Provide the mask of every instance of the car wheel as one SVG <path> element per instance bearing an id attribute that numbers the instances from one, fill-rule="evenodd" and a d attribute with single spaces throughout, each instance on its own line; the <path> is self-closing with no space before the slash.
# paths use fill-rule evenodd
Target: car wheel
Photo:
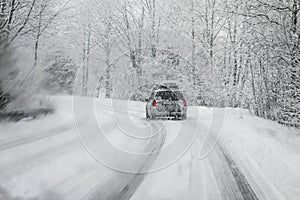
<path id="1" fill-rule="evenodd" d="M 151 114 L 149 119 L 151 120 L 155 120 L 155 116 L 152 115 Z"/>

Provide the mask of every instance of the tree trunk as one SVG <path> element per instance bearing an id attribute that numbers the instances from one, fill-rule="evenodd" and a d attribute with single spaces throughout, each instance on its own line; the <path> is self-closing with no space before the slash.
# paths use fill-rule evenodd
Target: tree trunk
<path id="1" fill-rule="evenodd" d="M 83 53 L 83 60 L 82 77 L 82 95 L 86 96 L 88 93 L 88 85 L 87 87 L 88 81 L 89 70 L 88 67 L 89 62 L 90 46 L 90 35 L 91 37 L 90 23 L 87 28 L 85 24 L 84 32 L 84 36 Z"/>
<path id="2" fill-rule="evenodd" d="M 250 60 L 249 67 L 250 65 L 251 79 L 251 83 L 253 95 L 254 103 L 253 107 L 255 115 L 258 115 L 257 102 L 256 88 L 255 85 L 255 79 L 254 70 L 251 62 Z"/>
<path id="3" fill-rule="evenodd" d="M 105 55 L 106 71 L 105 88 L 105 94 L 106 98 L 111 98 L 112 87 L 111 76 L 111 63 L 110 59 L 111 53 L 110 37 L 110 33 L 111 29 L 110 22 L 108 22 L 107 27 L 106 33 L 105 36 L 105 42 L 104 47 Z"/>
<path id="4" fill-rule="evenodd" d="M 192 16 L 191 23 L 192 29 L 191 33 L 192 41 L 192 67 L 191 65 L 192 70 L 190 71 L 192 71 L 191 75 L 192 80 L 192 84 L 195 90 L 196 82 L 196 59 L 195 55 L 196 49 L 195 32 L 195 4 L 194 0 L 192 0 Z"/>
<path id="5" fill-rule="evenodd" d="M 151 21 L 151 34 L 150 38 L 151 44 L 151 54 L 152 58 L 155 58 L 156 57 L 156 53 L 155 36 L 155 32 L 156 20 L 155 22 L 156 14 L 156 0 L 152 0 L 152 7 L 150 15 Z"/>

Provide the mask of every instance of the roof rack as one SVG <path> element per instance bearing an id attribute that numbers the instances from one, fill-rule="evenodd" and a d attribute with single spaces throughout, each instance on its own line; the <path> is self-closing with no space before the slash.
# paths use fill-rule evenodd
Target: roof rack
<path id="1" fill-rule="evenodd" d="M 153 92 L 155 90 L 178 90 L 179 88 L 179 86 L 175 83 L 170 83 L 168 84 L 158 84 L 153 88 Z"/>

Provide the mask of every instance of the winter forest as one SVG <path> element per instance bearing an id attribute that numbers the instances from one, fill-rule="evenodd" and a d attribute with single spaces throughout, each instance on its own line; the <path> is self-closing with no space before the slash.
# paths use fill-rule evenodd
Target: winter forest
<path id="1" fill-rule="evenodd" d="M 50 95 L 71 95 L 94 96 L 100 98 L 130 99 L 143 102 L 155 84 L 165 80 L 176 80 L 186 95 L 190 105 L 214 107 L 229 107 L 249 109 L 252 113 L 260 117 L 273 120 L 291 127 L 300 127 L 300 0 L 0 0 L 0 109 L 2 113 L 18 110 L 28 110 L 40 107 L 49 107 L 49 102 L 44 97 Z"/>

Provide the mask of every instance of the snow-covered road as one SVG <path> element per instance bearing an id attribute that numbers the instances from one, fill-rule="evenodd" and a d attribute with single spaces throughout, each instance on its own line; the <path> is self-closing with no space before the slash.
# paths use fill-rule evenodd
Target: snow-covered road
<path id="1" fill-rule="evenodd" d="M 234 199 L 255 200 L 258 198 L 245 177 L 231 157 L 227 150 L 218 143 L 218 136 L 197 122 L 195 113 L 189 113 L 193 115 L 189 119 L 181 124 L 181 131 L 186 135 L 194 133 L 197 130 L 196 138 L 184 154 L 174 163 L 170 166 L 155 173 L 148 174 L 145 180 L 131 199 L 133 200 L 144 199 L 195 199 L 230 200 Z M 167 129 L 176 126 L 175 122 L 166 122 Z M 157 160 L 159 161 L 161 155 L 159 155 Z M 157 165 L 155 162 L 153 166 Z"/>
<path id="2" fill-rule="evenodd" d="M 277 144 L 278 139 L 265 134 L 279 130 L 281 137 L 286 138 L 287 129 L 266 120 L 262 120 L 252 116 L 244 110 L 214 109 L 190 107 L 188 121 L 146 121 L 143 103 L 105 100 L 97 100 L 75 97 L 72 102 L 71 97 L 55 97 L 54 101 L 58 107 L 53 115 L 32 121 L 25 121 L 17 123 L 1 122 L 0 127 L 0 199 L 48 199 L 54 200 L 107 199 L 118 200 L 129 199 L 133 200 L 150 199 L 196 199 L 229 200 L 242 199 L 246 200 L 267 199 L 297 199 L 300 194 L 298 187 L 300 180 L 300 173 L 296 171 L 300 164 L 299 137 L 295 133 L 291 133 L 293 140 L 285 139 L 283 143 Z M 283 162 L 277 161 L 275 167 L 272 159 L 265 156 L 271 154 L 281 148 L 280 155 L 284 156 Z M 255 121 L 260 121 L 263 125 L 259 131 L 254 131 L 250 128 L 258 127 Z M 253 137 L 257 138 L 257 143 L 253 142 Z M 260 156 L 256 155 L 256 151 L 260 151 Z"/>

